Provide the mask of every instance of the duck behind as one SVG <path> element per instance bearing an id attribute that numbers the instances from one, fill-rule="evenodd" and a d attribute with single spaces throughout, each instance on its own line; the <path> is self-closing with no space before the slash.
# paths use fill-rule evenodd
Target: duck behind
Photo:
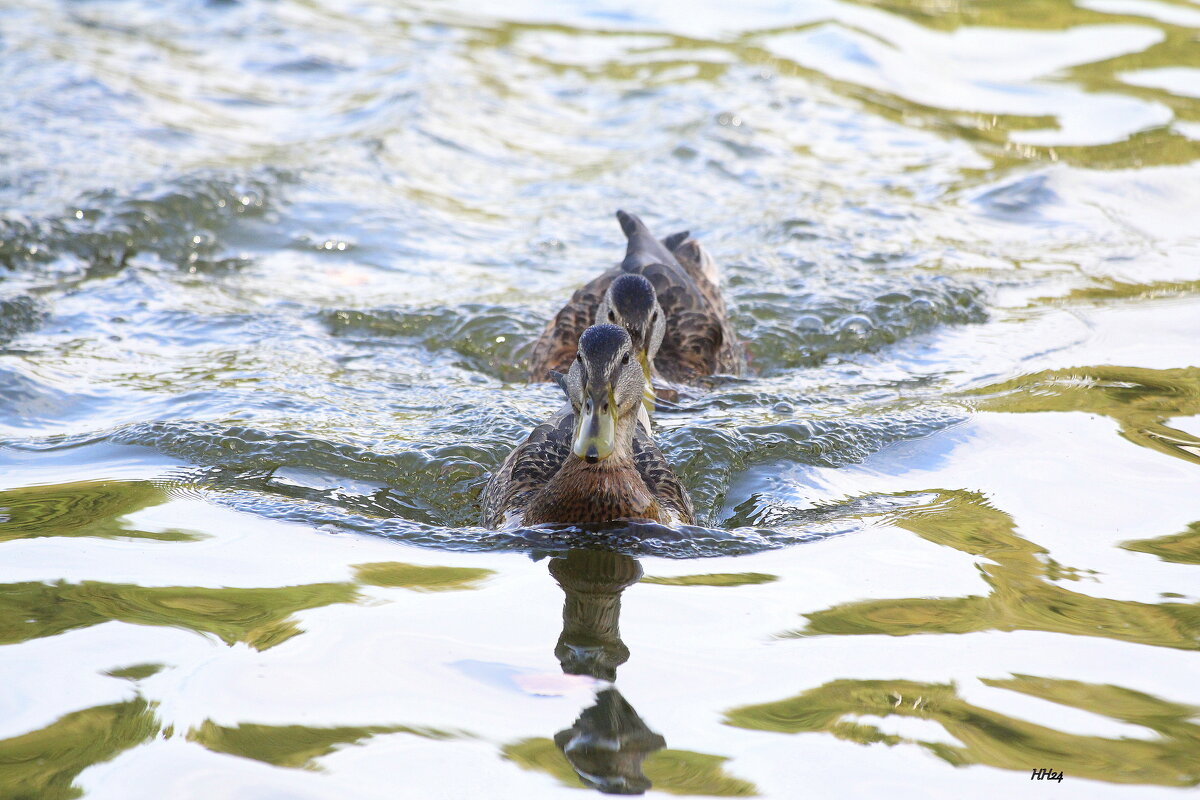
<path id="1" fill-rule="evenodd" d="M 612 285 L 621 275 L 639 275 L 653 288 L 655 305 L 663 315 L 664 331 L 657 351 L 643 350 L 641 354 L 652 367 L 651 373 L 673 383 L 689 384 L 712 374 L 741 374 L 746 368 L 746 355 L 730 323 L 718 284 L 719 280 L 715 261 L 687 231 L 674 234 L 659 242 L 638 217 L 619 210 L 616 214 L 627 240 L 626 256 L 620 265 L 608 270 L 575 292 L 564 308 L 548 324 L 532 349 L 529 379 L 534 382 L 546 380 L 547 370 L 565 371 L 573 360 L 579 335 L 591 324 L 608 321 L 596 316 Z M 649 326 L 650 319 L 634 323 Z"/>

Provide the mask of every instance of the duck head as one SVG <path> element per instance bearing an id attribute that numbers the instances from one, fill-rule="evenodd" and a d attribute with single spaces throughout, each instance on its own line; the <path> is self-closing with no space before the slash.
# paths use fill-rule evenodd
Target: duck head
<path id="1" fill-rule="evenodd" d="M 644 371 L 636 356 L 630 335 L 624 328 L 605 323 L 589 327 L 580 337 L 577 356 L 566 377 L 566 388 L 575 412 L 575 423 L 572 445 L 574 455 L 590 463 L 596 463 L 611 456 L 615 450 L 628 453 L 632 446 L 632 429 L 643 394 L 645 379 Z"/>
<path id="2" fill-rule="evenodd" d="M 610 284 L 597 308 L 596 322 L 616 325 L 624 328 L 631 338 L 634 354 L 642 367 L 645 381 L 644 396 L 648 411 L 653 411 L 655 399 L 651 380 L 652 365 L 664 338 L 666 326 L 665 317 L 652 283 L 642 275 L 626 273 L 615 278 Z"/>

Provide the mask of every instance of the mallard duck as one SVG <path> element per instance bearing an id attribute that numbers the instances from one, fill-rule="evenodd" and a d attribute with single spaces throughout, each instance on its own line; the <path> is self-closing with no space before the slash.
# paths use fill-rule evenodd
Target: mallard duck
<path id="1" fill-rule="evenodd" d="M 564 308 L 547 325 L 531 351 L 529 379 L 534 382 L 547 380 L 549 371 L 565 371 L 573 360 L 580 334 L 594 322 L 619 324 L 630 333 L 639 360 L 643 363 L 648 393 L 654 378 L 685 385 L 712 374 L 741 374 L 746 365 L 745 353 L 734 332 L 719 291 L 719 277 L 715 261 L 686 230 L 658 242 L 638 217 L 619 210 L 616 215 L 627 238 L 627 253 L 621 265 L 608 270 L 575 292 Z"/>
<path id="2" fill-rule="evenodd" d="M 550 523 L 601 523 L 625 519 L 646 519 L 665 524 L 693 524 L 695 514 L 686 491 L 639 419 L 645 375 L 634 353 L 632 339 L 624 328 L 605 323 L 587 328 L 579 338 L 577 355 L 560 384 L 569 399 L 564 408 L 532 431 L 526 441 L 513 450 L 489 481 L 482 498 L 484 525 L 491 528 Z"/>

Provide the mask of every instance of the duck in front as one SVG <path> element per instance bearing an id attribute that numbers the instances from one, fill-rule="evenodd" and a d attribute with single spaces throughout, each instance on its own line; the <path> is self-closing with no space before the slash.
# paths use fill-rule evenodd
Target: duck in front
<path id="1" fill-rule="evenodd" d="M 638 417 L 642 404 L 645 375 L 626 329 L 607 323 L 588 327 L 579 338 L 576 356 L 560 383 L 569 400 L 562 410 L 536 428 L 506 459 L 488 482 L 482 497 L 484 526 L 495 528 L 550 523 L 594 524 L 623 520 L 648 520 L 669 525 L 694 523 L 693 507 L 685 489 Z"/>

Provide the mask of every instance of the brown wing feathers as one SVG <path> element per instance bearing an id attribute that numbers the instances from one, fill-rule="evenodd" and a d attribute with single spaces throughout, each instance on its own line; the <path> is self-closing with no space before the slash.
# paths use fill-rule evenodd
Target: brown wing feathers
<path id="1" fill-rule="evenodd" d="M 695 518 L 693 506 L 690 497 L 672 468 L 649 434 L 639 427 L 634 439 L 634 460 L 637 470 L 649 489 L 661 505 L 675 512 L 682 520 L 690 522 Z"/>
<path id="2" fill-rule="evenodd" d="M 566 371 L 575 355 L 579 336 L 594 323 L 595 311 L 602 299 L 608 285 L 620 271 L 613 269 L 594 279 L 575 292 L 567 303 L 547 325 L 535 343 L 531 353 L 528 380 L 533 383 L 547 380 L 547 370 Z"/>
<path id="3" fill-rule="evenodd" d="M 565 410 L 535 428 L 524 442 L 512 451 L 487 484 L 482 499 L 484 526 L 495 528 L 502 525 L 507 511 L 521 511 L 528 505 L 531 495 L 546 484 L 555 474 L 569 455 L 573 421 L 573 414 Z"/>

